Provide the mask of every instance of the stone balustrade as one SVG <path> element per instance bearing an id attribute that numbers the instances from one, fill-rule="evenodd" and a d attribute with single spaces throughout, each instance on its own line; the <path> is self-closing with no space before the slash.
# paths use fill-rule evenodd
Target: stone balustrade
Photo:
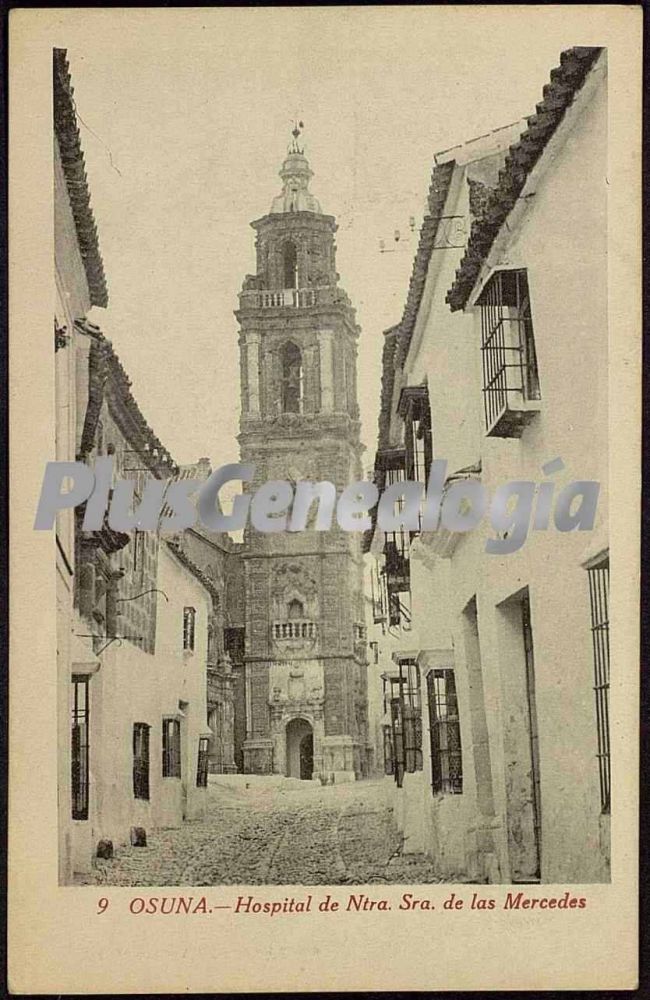
<path id="1" fill-rule="evenodd" d="M 303 639 L 314 640 L 318 638 L 318 628 L 317 623 L 304 619 L 290 619 L 292 620 L 274 622 L 273 627 L 273 637 L 277 640 L 299 640 Z"/>

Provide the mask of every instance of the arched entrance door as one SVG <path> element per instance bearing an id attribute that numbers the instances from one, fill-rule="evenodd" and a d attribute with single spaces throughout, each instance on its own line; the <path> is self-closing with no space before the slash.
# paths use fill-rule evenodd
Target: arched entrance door
<path id="1" fill-rule="evenodd" d="M 313 731 L 311 726 L 305 719 L 293 719 L 286 725 L 286 776 L 307 780 L 311 780 L 313 775 Z"/>

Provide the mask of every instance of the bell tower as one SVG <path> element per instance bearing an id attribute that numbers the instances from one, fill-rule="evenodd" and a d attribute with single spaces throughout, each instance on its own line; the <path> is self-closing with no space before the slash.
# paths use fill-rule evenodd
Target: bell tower
<path id="1" fill-rule="evenodd" d="M 299 141 L 298 125 L 280 172 L 283 187 L 267 214 L 251 224 L 256 234 L 256 273 L 245 277 L 236 314 L 240 329 L 241 389 L 240 449 L 242 462 L 256 465 L 255 480 L 248 486 L 253 491 L 269 480 L 334 482 L 338 493 L 361 476 L 359 413 L 356 394 L 357 341 L 360 333 L 349 298 L 338 285 L 335 256 L 336 219 L 324 213 L 309 189 L 312 172 Z M 310 520 L 306 531 L 262 534 L 249 527 L 245 535 L 247 736 L 244 746 L 244 770 L 249 773 L 276 773 L 304 779 L 351 780 L 366 773 L 367 729 L 367 670 L 360 534 L 340 531 L 334 517 L 331 531 L 317 531 Z"/>

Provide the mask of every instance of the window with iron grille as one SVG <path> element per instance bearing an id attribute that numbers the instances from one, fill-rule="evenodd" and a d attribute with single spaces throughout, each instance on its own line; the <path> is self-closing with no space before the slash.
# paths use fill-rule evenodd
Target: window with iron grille
<path id="1" fill-rule="evenodd" d="M 495 436 L 517 437 L 534 412 L 527 404 L 541 398 L 527 275 L 525 270 L 508 270 L 495 273 L 490 279 L 477 302 L 481 311 L 481 340 L 484 410 L 486 432 Z"/>
<path id="2" fill-rule="evenodd" d="M 86 675 L 72 675 L 72 682 L 71 755 L 71 810 L 73 819 L 87 820 L 89 813 L 89 690 L 90 678 Z"/>
<path id="3" fill-rule="evenodd" d="M 386 579 L 389 593 L 399 594 L 410 591 L 410 564 L 409 560 L 410 538 L 409 532 L 402 527 L 396 531 L 385 532 L 384 550 Z M 403 464 L 400 468 L 388 468 L 386 476 L 386 487 L 405 480 L 405 472 Z M 395 513 L 397 514 L 404 509 L 404 497 L 399 497 L 395 502 Z"/>
<path id="4" fill-rule="evenodd" d="M 432 790 L 434 794 L 447 793 L 458 794 L 462 793 L 462 759 L 460 727 L 454 673 L 452 669 L 436 669 L 427 674 L 427 689 L 430 725 L 430 738 L 432 773 Z"/>
<path id="5" fill-rule="evenodd" d="M 193 607 L 184 607 L 183 616 L 183 651 L 193 651 L 195 647 L 195 633 L 196 611 Z"/>
<path id="6" fill-rule="evenodd" d="M 428 390 L 426 385 L 406 387 L 402 390 L 398 407 L 398 412 L 404 422 L 405 466 L 406 479 L 427 484 L 433 455 L 432 426 Z"/>
<path id="7" fill-rule="evenodd" d="M 397 593 L 407 592 L 410 586 L 409 565 L 409 545 L 410 539 L 408 531 L 401 529 L 384 533 L 384 569 L 388 592 Z M 405 448 L 383 449 L 377 453 L 375 465 L 376 479 L 381 491 L 396 483 L 405 481 Z M 398 515 L 404 508 L 404 498 L 399 496 L 395 503 L 394 513 Z"/>
<path id="8" fill-rule="evenodd" d="M 392 697 L 390 705 L 391 721 L 391 730 L 394 768 L 393 773 L 398 787 L 402 787 L 405 768 L 405 763 L 404 742 L 402 700 L 398 697 Z"/>
<path id="9" fill-rule="evenodd" d="M 180 720 L 172 718 L 164 718 L 162 730 L 162 777 L 168 777 L 181 778 L 181 750 L 180 727 Z"/>
<path id="10" fill-rule="evenodd" d="M 145 723 L 134 723 L 133 728 L 133 789 L 134 797 L 138 799 L 149 800 L 150 796 L 150 785 L 149 781 L 150 769 L 150 726 Z"/>
<path id="11" fill-rule="evenodd" d="M 403 721 L 404 737 L 404 762 L 405 770 L 410 773 L 421 770 L 423 765 L 420 672 L 416 662 L 412 659 L 399 661 L 399 679 Z"/>
<path id="12" fill-rule="evenodd" d="M 210 741 L 209 737 L 200 737 L 198 745 L 198 754 L 196 786 L 206 788 L 208 784 L 209 751 Z"/>
<path id="13" fill-rule="evenodd" d="M 384 773 L 387 775 L 393 775 L 395 770 L 394 752 L 393 748 L 392 731 L 391 726 L 384 724 L 383 731 L 384 765 Z"/>
<path id="14" fill-rule="evenodd" d="M 591 613 L 591 626 L 593 649 L 595 705 L 597 733 L 597 755 L 599 770 L 601 805 L 603 813 L 609 813 L 611 808 L 611 766 L 609 720 L 609 695 L 610 673 L 609 638 L 609 558 L 607 557 L 588 570 Z"/>

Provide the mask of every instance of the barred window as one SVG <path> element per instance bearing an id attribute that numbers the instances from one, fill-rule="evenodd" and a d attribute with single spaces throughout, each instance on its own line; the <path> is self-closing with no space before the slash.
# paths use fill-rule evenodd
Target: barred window
<path id="1" fill-rule="evenodd" d="M 405 768 L 404 740 L 402 702 L 399 697 L 392 697 L 390 707 L 391 715 L 391 729 L 393 753 L 393 764 L 394 768 L 393 773 L 398 787 L 402 787 Z"/>
<path id="2" fill-rule="evenodd" d="M 422 748 L 421 692 L 420 687 L 420 672 L 416 662 L 412 659 L 399 661 L 399 678 L 402 706 L 404 737 L 404 762 L 405 770 L 410 773 L 421 770 L 423 765 Z"/>
<path id="3" fill-rule="evenodd" d="M 162 776 L 180 778 L 181 776 L 181 751 L 180 728 L 180 720 L 172 718 L 164 718 L 162 730 Z"/>
<path id="4" fill-rule="evenodd" d="M 73 819 L 87 820 L 89 813 L 89 689 L 90 679 L 88 675 L 72 675 L 73 694 L 71 730 L 71 810 Z"/>
<path id="5" fill-rule="evenodd" d="M 193 607 L 184 607 L 183 616 L 183 651 L 193 651 L 195 647 L 195 633 L 196 611 Z"/>
<path id="6" fill-rule="evenodd" d="M 398 412 L 404 422 L 405 466 L 406 480 L 417 481 L 427 484 L 433 453 L 432 430 L 428 389 L 426 385 L 405 387 L 402 391 L 398 406 Z"/>
<path id="7" fill-rule="evenodd" d="M 133 789 L 134 797 L 138 799 L 149 800 L 150 796 L 150 784 L 149 780 L 150 770 L 150 726 L 145 723 L 134 723 L 133 728 Z"/>
<path id="8" fill-rule="evenodd" d="M 495 436 L 512 437 L 520 436 L 524 425 L 534 411 L 526 410 L 526 402 L 540 399 L 540 388 L 527 277 L 526 270 L 506 270 L 495 273 L 488 282 L 478 301 L 481 311 L 481 340 L 484 410 L 486 432 Z"/>
<path id="9" fill-rule="evenodd" d="M 385 570 L 389 596 L 410 591 L 410 536 L 408 531 L 402 527 L 395 531 L 385 532 L 384 554 L 385 558 Z M 405 471 L 403 463 L 400 467 L 388 468 L 386 476 L 386 487 L 405 480 Z M 405 503 L 404 497 L 400 496 L 395 502 L 395 514 L 397 515 L 403 511 Z"/>
<path id="10" fill-rule="evenodd" d="M 379 565 L 373 575 L 372 584 L 373 616 L 374 622 L 382 624 L 382 629 L 400 626 L 401 622 L 410 623 L 411 617 L 409 608 L 410 598 L 410 564 L 409 557 L 410 535 L 408 530 L 401 528 L 396 531 L 384 532 L 384 543 Z M 377 452 L 375 463 L 375 482 L 381 492 L 390 485 L 405 481 L 405 448 L 383 449 Z M 395 501 L 394 513 L 398 514 L 403 510 L 405 501 L 403 495 Z"/>
<path id="11" fill-rule="evenodd" d="M 452 669 L 436 669 L 427 674 L 427 689 L 430 725 L 430 737 L 432 772 L 432 788 L 433 794 L 445 793 L 458 794 L 462 793 L 462 757 L 460 727 L 454 673 Z"/>
<path id="12" fill-rule="evenodd" d="M 383 628 L 387 622 L 388 614 L 388 596 L 386 588 L 386 577 L 382 567 L 380 570 L 380 565 L 378 560 L 374 560 L 371 567 L 371 575 L 370 579 L 373 620 L 373 624 L 381 624 Z"/>
<path id="13" fill-rule="evenodd" d="M 198 744 L 198 755 L 197 770 L 196 785 L 203 788 L 207 787 L 208 781 L 209 750 L 210 742 L 209 737 L 200 737 Z"/>
<path id="14" fill-rule="evenodd" d="M 591 614 L 591 626 L 593 649 L 595 707 L 597 734 L 597 755 L 599 770 L 601 805 L 603 813 L 609 813 L 611 808 L 611 767 L 609 717 L 610 658 L 609 650 L 609 557 L 588 570 Z"/>
<path id="15" fill-rule="evenodd" d="M 387 775 L 393 775 L 395 770 L 394 752 L 391 726 L 387 725 L 383 725 L 383 732 L 384 766 L 384 773 Z"/>

